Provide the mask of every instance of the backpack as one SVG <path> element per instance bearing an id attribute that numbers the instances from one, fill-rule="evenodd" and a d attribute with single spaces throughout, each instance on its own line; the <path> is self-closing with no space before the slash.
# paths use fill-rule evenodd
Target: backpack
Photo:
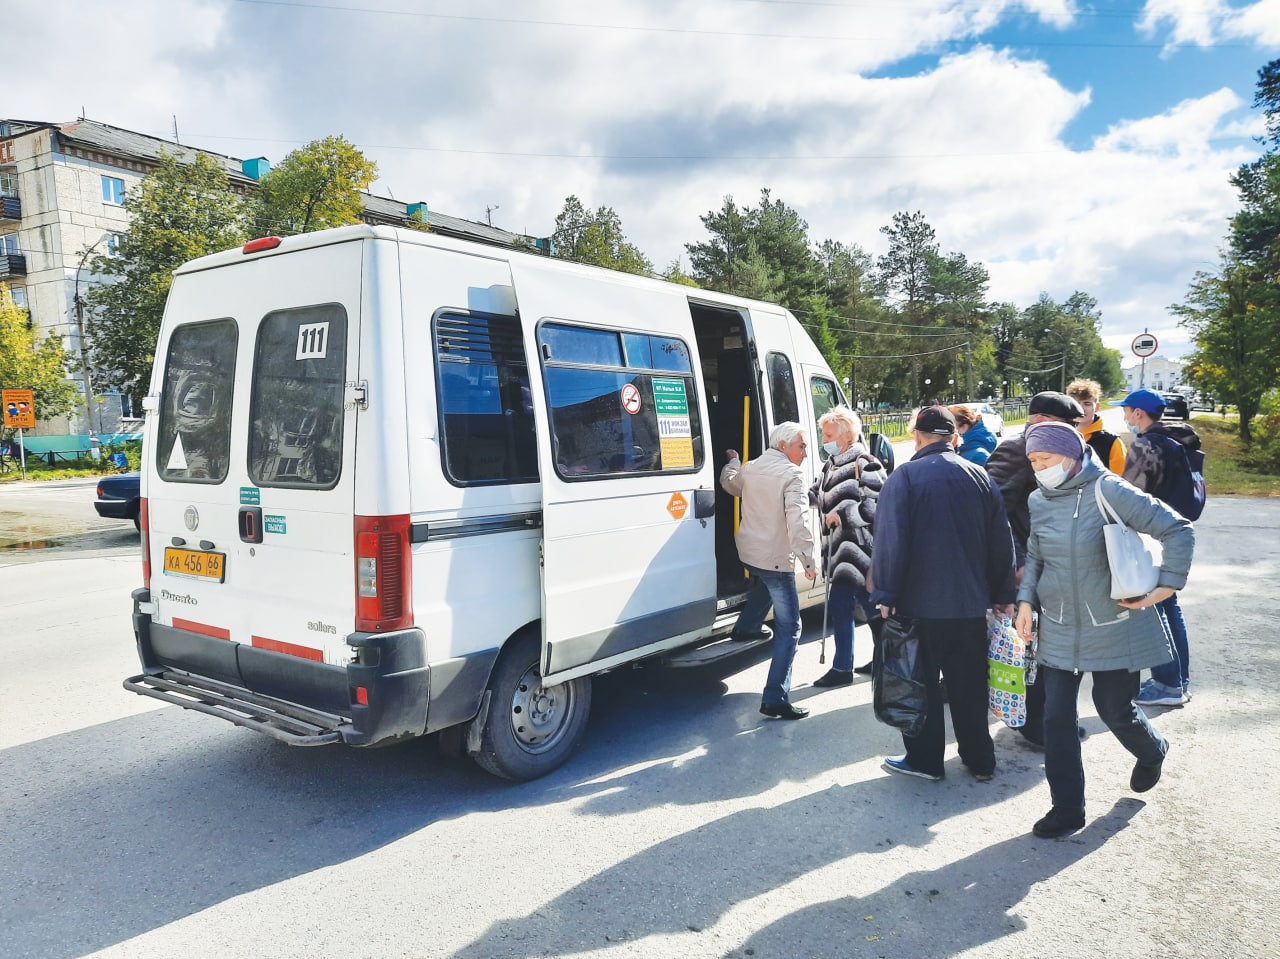
<path id="1" fill-rule="evenodd" d="M 1152 494 L 1162 500 L 1187 519 L 1193 521 L 1197 520 L 1202 514 L 1207 495 L 1204 477 L 1205 453 L 1199 448 L 1192 449 L 1166 434 L 1159 434 L 1164 452 L 1164 477 L 1159 489 Z"/>

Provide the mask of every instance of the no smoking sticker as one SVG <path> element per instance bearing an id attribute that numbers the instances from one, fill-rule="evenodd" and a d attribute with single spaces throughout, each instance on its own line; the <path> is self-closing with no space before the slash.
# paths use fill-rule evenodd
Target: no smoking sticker
<path id="1" fill-rule="evenodd" d="M 634 415 L 640 410 L 641 404 L 641 398 L 640 393 L 635 385 L 628 383 L 621 389 L 621 399 L 624 409 L 630 414 Z"/>

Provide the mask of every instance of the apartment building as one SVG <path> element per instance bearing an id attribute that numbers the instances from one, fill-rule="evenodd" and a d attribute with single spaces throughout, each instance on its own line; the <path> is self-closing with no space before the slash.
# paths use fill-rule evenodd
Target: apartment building
<path id="1" fill-rule="evenodd" d="M 55 332 L 73 356 L 85 366 L 92 344 L 85 332 L 85 297 L 90 287 L 102 279 L 92 272 L 93 257 L 111 252 L 130 224 L 122 201 L 156 165 L 162 152 L 184 159 L 204 152 L 226 169 L 229 190 L 242 194 L 252 190 L 270 167 L 267 158 L 239 159 L 82 118 L 65 123 L 0 118 L 0 283 L 6 284 L 18 305 L 28 310 L 31 324 L 42 336 Z M 68 417 L 40 420 L 38 428 L 26 437 L 30 450 L 89 450 L 93 444 L 140 436 L 141 414 L 128 396 L 100 387 L 78 370 L 70 375 L 88 401 Z M 431 211 L 425 202 L 407 204 L 366 194 L 364 219 L 371 223 L 404 225 L 421 218 L 435 232 L 497 245 L 534 244 L 536 240 L 483 224 Z"/>

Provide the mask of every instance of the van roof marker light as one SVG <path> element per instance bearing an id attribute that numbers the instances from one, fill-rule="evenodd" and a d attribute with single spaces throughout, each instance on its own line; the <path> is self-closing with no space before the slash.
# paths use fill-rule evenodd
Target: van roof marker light
<path id="1" fill-rule="evenodd" d="M 255 239 L 245 243 L 242 249 L 243 254 L 250 254 L 272 249 L 279 246 L 282 241 L 280 237 L 274 236 L 268 236 Z"/>

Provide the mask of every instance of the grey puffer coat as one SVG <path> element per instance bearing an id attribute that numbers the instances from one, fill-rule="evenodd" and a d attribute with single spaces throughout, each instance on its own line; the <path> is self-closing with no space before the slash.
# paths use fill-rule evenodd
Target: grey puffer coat
<path id="1" fill-rule="evenodd" d="M 1024 574 L 1017 601 L 1030 603 L 1039 613 L 1038 661 L 1053 668 L 1076 671 L 1138 670 L 1171 661 L 1169 642 L 1155 607 L 1128 611 L 1110 597 L 1110 575 L 1102 529 L 1104 521 L 1095 499 L 1094 485 L 1099 483 L 1105 500 L 1125 524 L 1162 542 L 1163 558 L 1157 585 L 1178 589 L 1185 585 L 1195 545 L 1192 524 L 1161 502 L 1103 468 L 1088 450 L 1080 471 L 1056 489 L 1039 488 L 1028 498 L 1031 524 Z"/>
<path id="2" fill-rule="evenodd" d="M 855 443 L 846 450 L 830 457 L 809 492 L 809 503 L 820 510 L 825 535 L 831 538 L 826 546 L 830 559 L 826 574 L 832 585 L 863 589 L 866 585 L 866 575 L 870 570 L 876 502 L 886 477 L 886 470 L 879 460 L 869 454 L 862 443 Z M 828 530 L 825 526 L 825 516 L 834 512 L 841 520 L 839 528 Z"/>

